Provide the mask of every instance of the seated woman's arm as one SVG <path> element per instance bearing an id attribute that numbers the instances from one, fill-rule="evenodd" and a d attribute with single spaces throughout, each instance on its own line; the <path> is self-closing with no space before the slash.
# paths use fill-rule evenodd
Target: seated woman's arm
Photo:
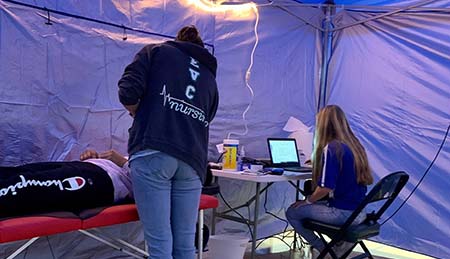
<path id="1" fill-rule="evenodd" d="M 291 207 L 297 208 L 295 207 L 297 207 L 315 203 L 317 201 L 327 196 L 332 190 L 328 188 L 324 187 L 321 187 L 317 186 L 313 193 L 308 197 L 304 200 L 300 200 L 292 204 Z"/>
<path id="2" fill-rule="evenodd" d="M 318 185 L 312 195 L 307 198 L 307 199 L 309 203 L 313 203 L 327 196 L 332 190 L 326 187 L 320 187 Z"/>

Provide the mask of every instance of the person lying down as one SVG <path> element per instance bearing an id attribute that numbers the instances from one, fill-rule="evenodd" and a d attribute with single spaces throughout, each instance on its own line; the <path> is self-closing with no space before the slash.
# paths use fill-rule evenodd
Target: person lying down
<path id="1" fill-rule="evenodd" d="M 80 161 L 50 162 L 41 162 L 9 167 L 0 167 L 0 218 L 19 216 L 59 211 L 67 211 L 76 213 L 84 209 L 111 205 L 133 198 L 130 172 L 127 159 L 114 150 L 98 153 L 94 150 L 85 150 L 80 157 Z"/>

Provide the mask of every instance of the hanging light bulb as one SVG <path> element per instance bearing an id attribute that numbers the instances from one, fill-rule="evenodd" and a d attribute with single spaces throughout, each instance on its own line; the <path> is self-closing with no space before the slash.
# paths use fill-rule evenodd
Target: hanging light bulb
<path id="1" fill-rule="evenodd" d="M 209 12 L 225 12 L 229 11 L 240 15 L 246 15 L 251 14 L 256 6 L 256 4 L 252 2 L 247 3 L 243 3 L 233 2 L 221 0 L 215 1 L 213 2 L 209 0 L 187 0 L 188 3 L 194 5 L 200 9 Z"/>

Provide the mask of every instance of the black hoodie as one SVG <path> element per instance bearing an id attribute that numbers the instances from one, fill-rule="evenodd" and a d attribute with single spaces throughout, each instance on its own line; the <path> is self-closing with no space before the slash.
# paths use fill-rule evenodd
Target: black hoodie
<path id="1" fill-rule="evenodd" d="M 161 44 L 153 44 L 145 46 L 136 56 L 133 62 L 127 66 L 123 75 L 118 84 L 120 102 L 124 105 L 130 105 L 139 104 L 132 126 L 129 131 L 128 151 L 130 155 L 145 149 L 154 149 L 168 154 L 185 162 L 195 169 L 203 182 L 206 174 L 207 156 L 207 148 L 209 136 L 209 124 L 214 117 L 218 106 L 218 92 L 215 79 L 217 66 L 217 61 L 206 49 L 198 45 L 187 42 L 175 41 L 168 41 Z"/>

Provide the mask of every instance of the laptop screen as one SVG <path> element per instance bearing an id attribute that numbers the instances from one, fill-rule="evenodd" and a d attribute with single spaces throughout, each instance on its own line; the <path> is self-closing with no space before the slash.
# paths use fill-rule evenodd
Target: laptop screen
<path id="1" fill-rule="evenodd" d="M 273 165 L 290 166 L 300 166 L 300 162 L 298 158 L 297 148 L 295 139 L 283 138 L 268 138 L 268 143 L 269 151 L 271 159 Z"/>

